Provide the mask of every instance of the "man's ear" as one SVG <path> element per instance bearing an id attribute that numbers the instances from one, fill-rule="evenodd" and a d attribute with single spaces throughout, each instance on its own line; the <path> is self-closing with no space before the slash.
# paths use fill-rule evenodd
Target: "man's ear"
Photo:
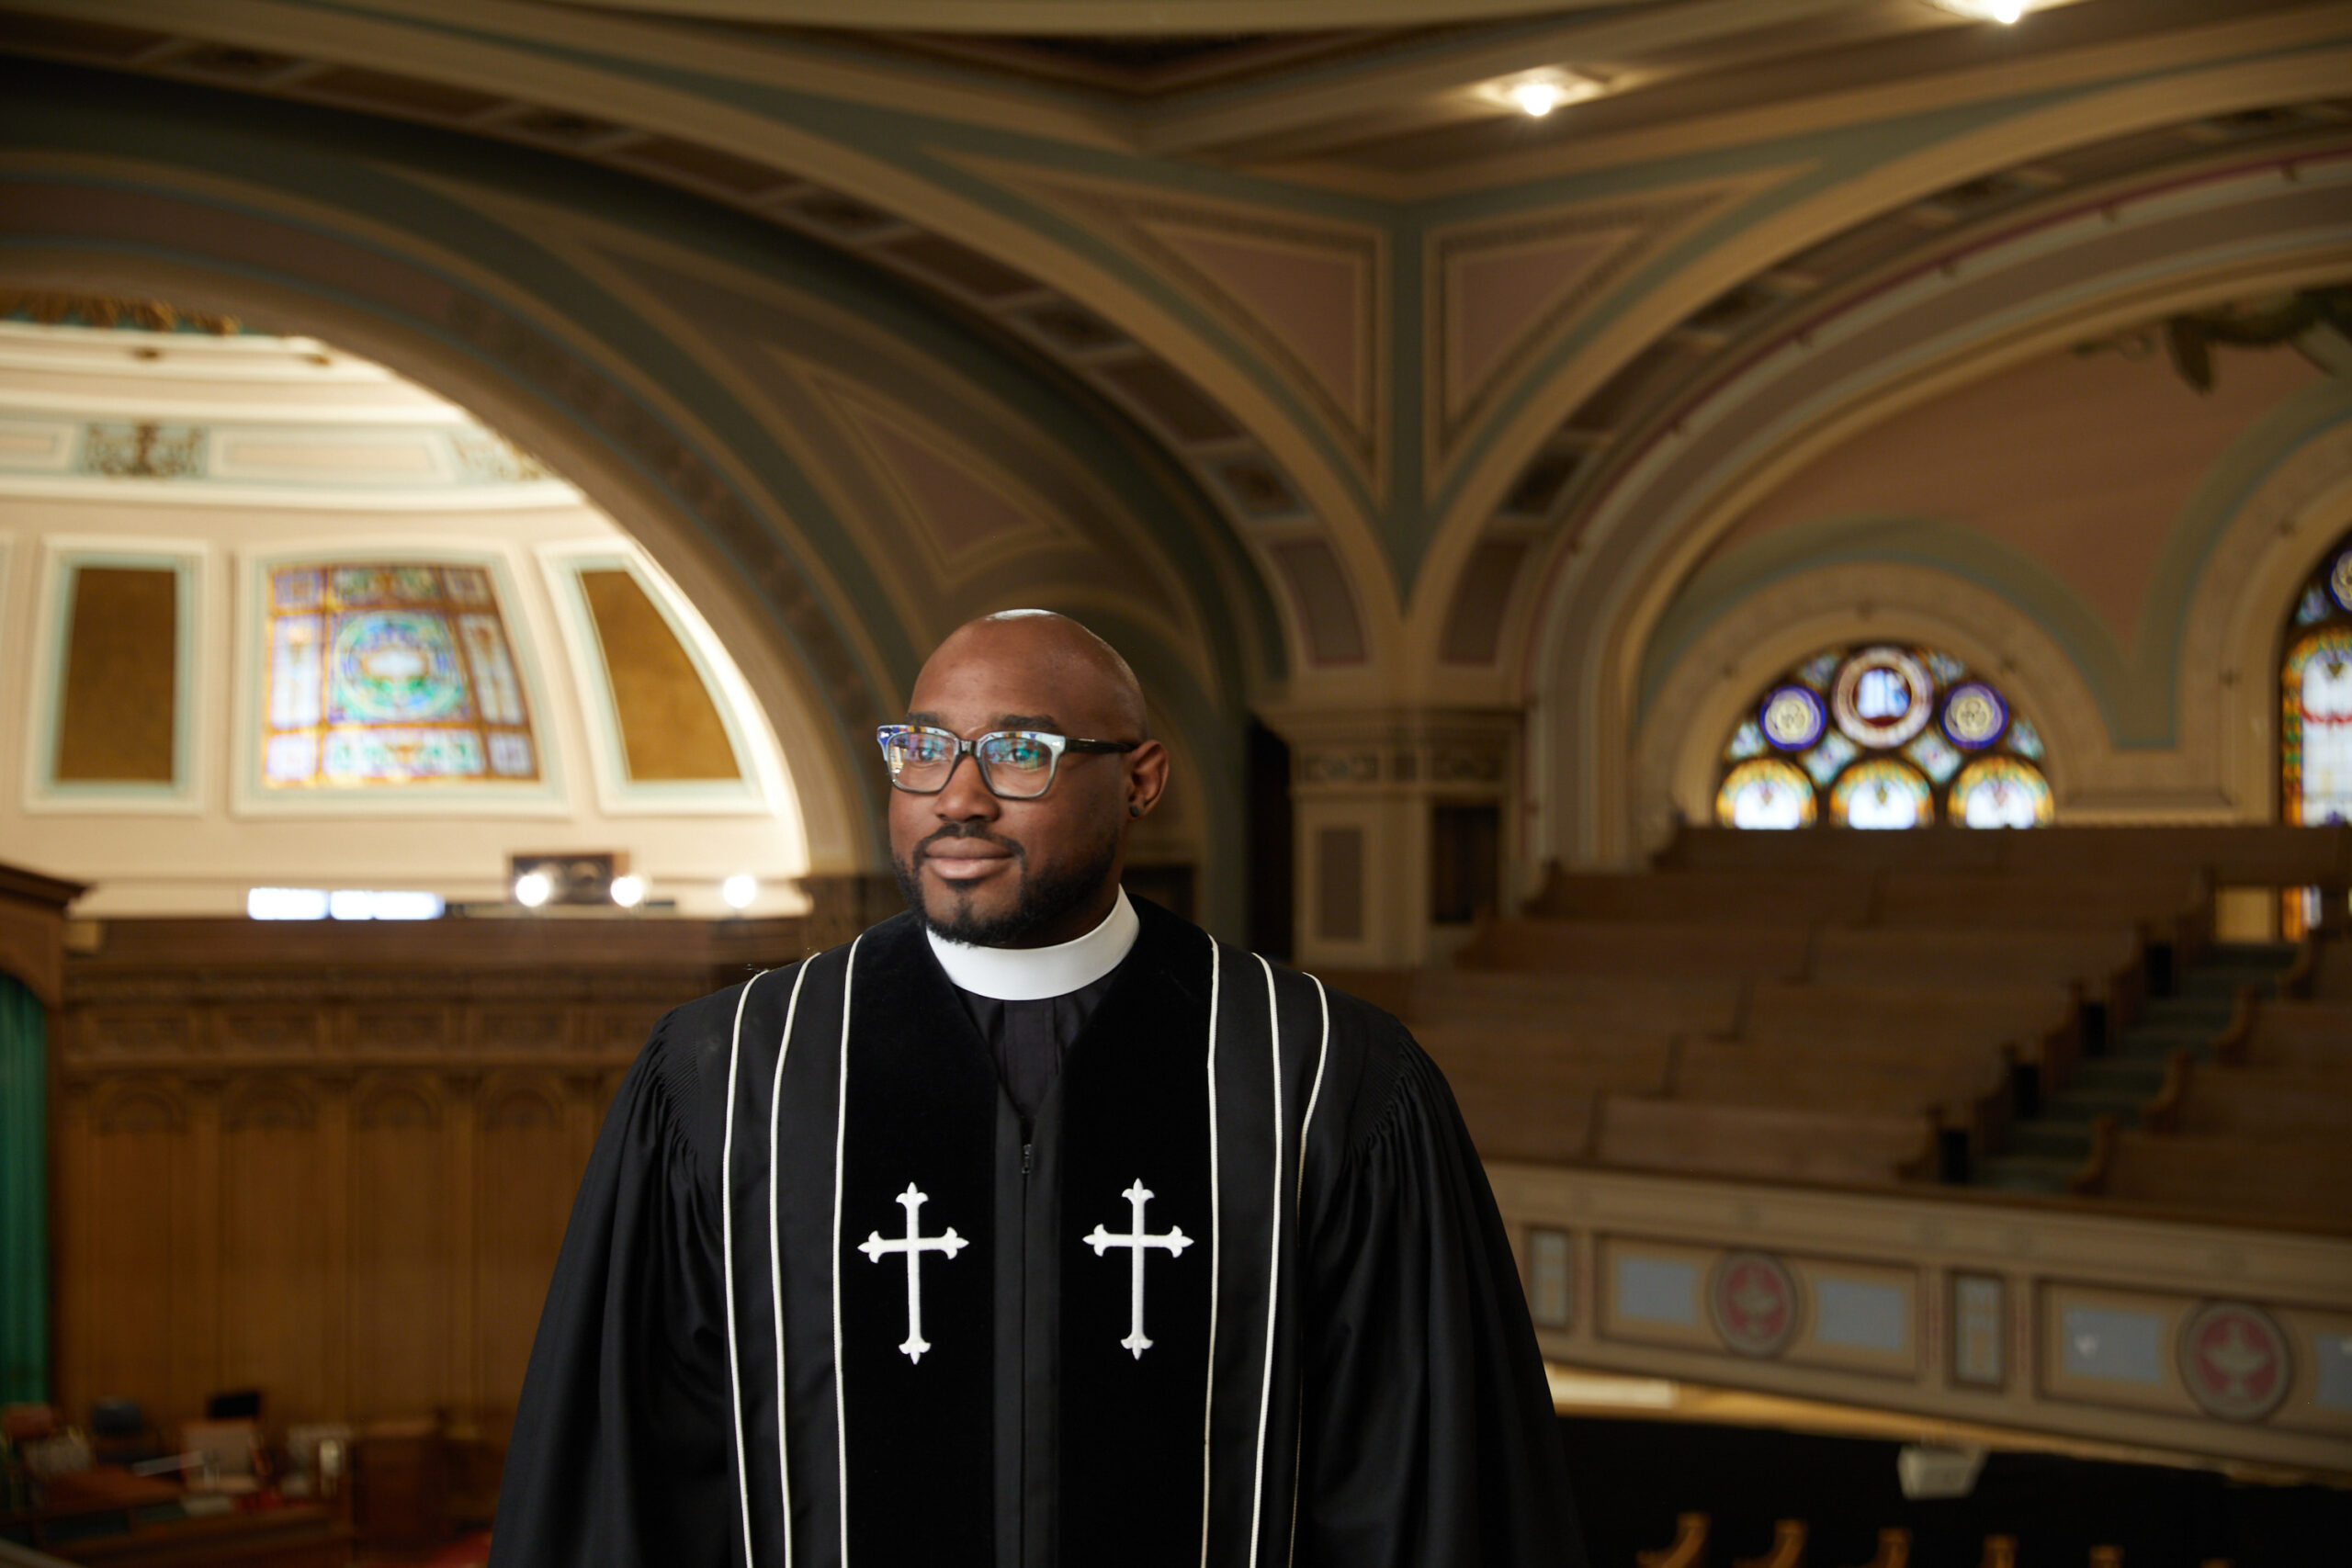
<path id="1" fill-rule="evenodd" d="M 1150 811 L 1164 790 L 1168 782 L 1170 761 L 1165 746 L 1157 740 L 1147 740 L 1125 755 L 1126 807 L 1129 818 L 1139 818 Z"/>

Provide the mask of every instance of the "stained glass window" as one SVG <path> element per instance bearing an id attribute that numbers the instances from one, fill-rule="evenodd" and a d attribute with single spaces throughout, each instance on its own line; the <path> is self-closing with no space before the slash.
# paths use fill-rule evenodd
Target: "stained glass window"
<path id="1" fill-rule="evenodd" d="M 1883 644 L 1825 650 L 1801 661 L 1766 687 L 1742 714 L 1723 752 L 1715 816 L 1723 826 L 1794 828 L 1822 825 L 1864 829 L 2040 826 L 2052 819 L 2052 793 L 2041 768 L 2042 739 L 1996 686 L 1951 654 L 1923 647 Z"/>
<path id="2" fill-rule="evenodd" d="M 2352 819 L 2352 535 L 2346 536 L 2320 561 L 2298 596 L 2287 633 L 2281 668 L 2281 731 L 2282 816 L 2285 821 L 2313 824 Z"/>
<path id="3" fill-rule="evenodd" d="M 1815 789 L 1804 774 L 1792 764 L 1776 758 L 1760 758 L 1736 765 L 1724 781 L 1718 795 L 1718 818 L 1727 825 L 1755 829 L 1790 829 L 1811 826 L 1816 818 Z"/>
<path id="4" fill-rule="evenodd" d="M 267 790 L 376 788 L 423 784 L 535 782 L 541 773 L 526 700 L 491 575 L 481 566 L 400 562 L 280 565 L 267 572 L 268 637 L 261 778 Z"/>
<path id="5" fill-rule="evenodd" d="M 2053 812 L 2052 794 L 2046 780 L 2029 764 L 2012 757 L 1983 757 L 1963 769 L 1950 793 L 1947 807 L 1951 822 L 1970 828 L 2025 828 L 2049 825 Z"/>

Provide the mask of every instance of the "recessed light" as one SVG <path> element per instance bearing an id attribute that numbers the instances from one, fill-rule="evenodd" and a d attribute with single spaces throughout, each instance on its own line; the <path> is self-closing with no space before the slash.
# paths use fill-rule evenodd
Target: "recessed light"
<path id="1" fill-rule="evenodd" d="M 1533 118 L 1542 118 L 1556 107 L 1599 96 L 1608 89 L 1606 84 L 1592 76 L 1561 67 L 1544 67 L 1515 73 L 1480 85 L 1475 91 L 1483 99 Z"/>

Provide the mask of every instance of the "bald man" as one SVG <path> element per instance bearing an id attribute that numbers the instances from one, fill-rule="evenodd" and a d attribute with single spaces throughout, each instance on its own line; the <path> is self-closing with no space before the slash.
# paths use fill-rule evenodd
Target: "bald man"
<path id="1" fill-rule="evenodd" d="M 662 1021 L 609 1114 L 575 1209 L 532 1355 L 493 1536 L 493 1564 L 905 1564 L 1048 1568 L 1317 1564 L 1346 1568 L 1511 1568 L 1582 1562 L 1541 1362 L 1500 1218 L 1441 1077 L 1395 1019 L 1127 897 L 1119 885 L 1129 831 L 1162 797 L 1170 766 L 1125 660 L 1064 616 L 1012 611 L 959 627 L 922 668 L 903 723 L 881 727 L 893 864 L 910 909 L 840 947 L 675 1010 Z"/>

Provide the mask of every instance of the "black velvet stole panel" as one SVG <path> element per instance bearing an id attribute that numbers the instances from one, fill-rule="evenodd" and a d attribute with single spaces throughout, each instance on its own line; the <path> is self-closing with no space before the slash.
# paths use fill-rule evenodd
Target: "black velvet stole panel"
<path id="1" fill-rule="evenodd" d="M 776 1066 L 791 994 L 801 971 L 796 966 L 760 975 L 748 982 L 726 1021 L 730 1030 L 704 1070 L 715 1078 L 731 1075 L 731 1120 L 727 1130 L 727 1198 L 730 1225 L 730 1353 L 737 1409 L 738 1482 L 744 1520 L 730 1520 L 727 1536 L 740 1555 L 749 1537 L 751 1564 L 760 1568 L 784 1561 L 785 1493 L 780 1446 L 778 1352 L 769 1202 L 770 1179 L 776 1152 L 772 1136 Z"/>
<path id="2" fill-rule="evenodd" d="M 1211 1472 L 1206 1561 L 1237 1565 L 1287 1563 L 1299 1439 L 1302 1271 L 1298 1172 L 1325 1046 L 1324 1006 L 1314 980 L 1223 944 L 1216 1094 L 1221 1183 L 1220 1306 L 1210 1426 Z"/>
<path id="3" fill-rule="evenodd" d="M 844 1406 L 848 1559 L 859 1563 L 987 1563 L 993 1555 L 995 1148 L 1000 1086 L 992 1065 L 913 919 L 901 916 L 866 933 L 854 964 L 838 1248 L 833 1258 L 840 1283 L 840 1387 Z M 913 1213 L 922 1237 L 942 1238 L 951 1228 L 965 1246 L 919 1254 L 922 1348 L 910 1355 L 907 1253 L 861 1250 L 870 1240 L 902 1244 L 910 1232 L 909 1189 L 923 1197 Z"/>
<path id="4" fill-rule="evenodd" d="M 1058 1562 L 1067 1568 L 1114 1562 L 1133 1568 L 1199 1563 L 1202 1551 L 1203 1451 L 1216 1247 L 1208 1093 L 1209 942 L 1204 934 L 1139 905 L 1146 922 L 1136 953 L 1065 1060 L 1056 1095 L 1062 1134 L 1057 1161 L 1060 1239 Z M 1189 1244 L 1176 1251 L 1155 1246 L 1143 1251 L 1145 1348 L 1133 1345 L 1133 1250 L 1126 1245 L 1090 1246 L 1089 1235 L 1125 1236 L 1137 1232 L 1129 1189 L 1149 1191 L 1142 1211 L 1142 1235 L 1166 1237 L 1180 1230 Z"/>

